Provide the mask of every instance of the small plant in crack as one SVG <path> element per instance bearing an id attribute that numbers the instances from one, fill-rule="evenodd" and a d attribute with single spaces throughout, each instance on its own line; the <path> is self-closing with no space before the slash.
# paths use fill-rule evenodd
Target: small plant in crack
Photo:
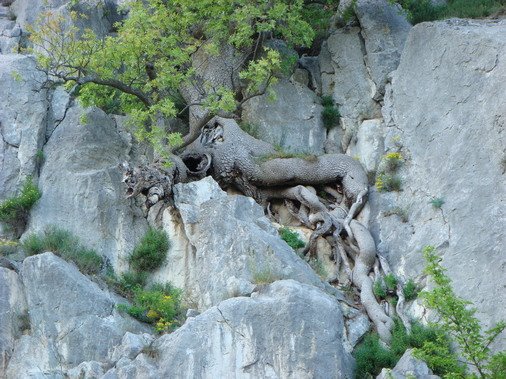
<path id="1" fill-rule="evenodd" d="M 429 203 L 436 209 L 440 209 L 445 202 L 442 198 L 433 198 Z"/>

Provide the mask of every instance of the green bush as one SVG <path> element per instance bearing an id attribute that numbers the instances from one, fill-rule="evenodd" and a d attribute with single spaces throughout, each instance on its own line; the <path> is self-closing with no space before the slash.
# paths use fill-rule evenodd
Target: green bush
<path id="1" fill-rule="evenodd" d="M 154 325 L 156 330 L 160 332 L 170 332 L 180 325 L 181 321 L 181 291 L 168 284 L 163 285 L 159 284 L 155 284 L 148 289 L 136 288 L 133 292 L 132 305 L 122 304 L 118 305 L 118 309 L 127 313 L 138 320 Z"/>
<path id="2" fill-rule="evenodd" d="M 54 227 L 48 227 L 41 235 L 33 234 L 28 236 L 22 244 L 23 249 L 27 255 L 34 255 L 50 251 L 64 259 L 73 262 L 78 267 L 80 271 L 86 274 L 97 274 L 100 270 L 104 261 L 96 252 L 81 245 L 78 238 L 74 236 L 68 231 Z"/>
<path id="3" fill-rule="evenodd" d="M 382 173 L 377 176 L 375 184 L 376 189 L 381 192 L 401 191 L 402 187 L 402 181 L 397 175 L 393 175 Z"/>
<path id="4" fill-rule="evenodd" d="M 147 271 L 152 271 L 159 267 L 163 263 L 166 258 L 168 250 L 170 246 L 169 240 L 167 234 L 163 231 L 150 228 L 141 240 L 138 246 L 137 245 L 129 258 L 129 262 L 132 268 L 138 272 Z"/>
<path id="5" fill-rule="evenodd" d="M 0 222 L 2 222 L 12 229 L 17 236 L 21 234 L 25 227 L 29 216 L 29 212 L 32 207 L 37 201 L 41 197 L 41 193 L 38 188 L 33 182 L 31 178 L 28 178 L 23 184 L 19 195 L 6 200 L 0 204 Z"/>
<path id="6" fill-rule="evenodd" d="M 406 283 L 403 288 L 403 293 L 406 301 L 410 301 L 415 299 L 417 297 L 419 290 L 418 292 L 418 287 L 415 282 L 411 279 L 409 279 Z"/>
<path id="7" fill-rule="evenodd" d="M 385 285 L 388 291 L 391 292 L 395 292 L 397 284 L 397 279 L 392 273 L 388 273 L 390 274 L 385 275 L 384 280 Z"/>
<path id="8" fill-rule="evenodd" d="M 385 299 L 387 296 L 386 288 L 384 284 L 382 279 L 379 279 L 375 281 L 373 287 L 373 292 L 377 298 L 381 299 Z"/>
<path id="9" fill-rule="evenodd" d="M 147 272 L 133 272 L 129 271 L 122 274 L 119 277 L 110 269 L 108 273 L 106 274 L 105 279 L 110 288 L 112 288 L 115 292 L 124 297 L 129 299 L 133 299 L 134 291 L 137 289 L 143 288 L 146 284 L 147 280 Z"/>
<path id="10" fill-rule="evenodd" d="M 378 334 L 373 333 L 366 336 L 362 342 L 356 347 L 353 353 L 356 363 L 355 378 L 358 379 L 375 378 L 380 372 L 382 368 L 390 368 L 394 367 L 397 361 L 395 356 L 392 351 L 382 346 Z"/>
<path id="11" fill-rule="evenodd" d="M 372 378 L 376 377 L 383 368 L 393 368 L 397 363 L 407 349 L 414 348 L 421 348 L 427 343 L 440 343 L 442 348 L 446 349 L 447 354 L 453 354 L 453 359 L 455 356 L 450 350 L 450 343 L 447 337 L 444 341 L 440 339 L 444 334 L 437 327 L 429 326 L 424 326 L 418 323 L 413 323 L 412 328 L 410 333 L 407 332 L 403 325 L 399 320 L 395 320 L 390 347 L 385 347 L 380 343 L 379 336 L 375 333 L 368 334 L 363 341 L 356 348 L 353 353 L 356 360 L 356 372 L 355 376 L 357 379 Z M 437 370 L 439 375 L 445 374 L 448 371 Z"/>
<path id="12" fill-rule="evenodd" d="M 279 229 L 279 231 L 280 237 L 294 250 L 305 247 L 305 243 L 300 239 L 298 234 L 288 228 L 284 227 L 283 227 Z"/>
<path id="13" fill-rule="evenodd" d="M 341 116 L 339 110 L 335 105 L 332 96 L 322 96 L 321 102 L 323 107 L 322 116 L 322 120 L 325 127 L 329 129 L 337 125 L 338 121 Z"/>

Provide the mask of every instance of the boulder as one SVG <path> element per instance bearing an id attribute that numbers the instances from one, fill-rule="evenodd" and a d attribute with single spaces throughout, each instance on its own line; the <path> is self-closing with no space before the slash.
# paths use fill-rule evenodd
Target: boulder
<path id="1" fill-rule="evenodd" d="M 22 182 L 29 176 L 36 176 L 37 169 L 34 157 L 43 145 L 46 126 L 46 113 L 47 109 L 46 90 L 41 87 L 44 77 L 42 73 L 36 70 L 33 58 L 28 56 L 9 54 L 0 56 L 0 86 L 2 94 L 0 98 L 0 202 L 16 194 L 21 187 Z"/>
<path id="2" fill-rule="evenodd" d="M 49 252 L 24 259 L 22 272 L 31 326 L 31 335 L 21 340 L 16 346 L 7 371 L 7 378 L 18 378 L 20 374 L 26 373 L 51 372 L 60 373 L 67 367 L 71 368 L 87 361 L 107 361 L 109 350 L 120 343 L 125 333 L 129 331 L 136 333 L 147 331 L 147 327 L 128 317 L 124 318 L 117 312 L 115 299 L 107 292 L 103 291 L 95 283 L 79 272 L 76 267 Z"/>
<path id="3" fill-rule="evenodd" d="M 118 165 L 123 161 L 131 159 L 133 148 L 131 142 L 117 125 L 114 119 L 97 108 L 83 109 L 77 106 L 67 109 L 66 117 L 56 128 L 44 148 L 45 161 L 40 174 L 39 186 L 42 192 L 42 197 L 32 210 L 30 223 L 26 235 L 32 233 L 42 233 L 50 224 L 68 230 L 80 238 L 83 244 L 96 250 L 107 258 L 118 272 L 125 269 L 127 256 L 147 229 L 147 223 L 139 207 L 134 206 L 132 199 L 127 199 L 121 182 L 122 174 Z"/>
<path id="4" fill-rule="evenodd" d="M 174 333 L 162 336 L 152 346 L 155 353 L 150 357 L 142 353 L 128 365 L 113 369 L 114 376 L 104 376 L 108 378 L 158 378 L 162 377 L 207 378 L 233 377 L 238 378 L 352 378 L 353 358 L 344 349 L 342 343 L 343 318 L 339 305 L 334 298 L 316 288 L 289 279 L 273 283 L 249 297 L 239 297 L 227 300 L 196 317 L 190 319 Z"/>
<path id="5" fill-rule="evenodd" d="M 275 101 L 267 94 L 251 99 L 244 104 L 242 114 L 242 121 L 251 125 L 256 131 L 256 137 L 260 139 L 282 148 L 288 152 L 322 154 L 326 135 L 326 130 L 323 125 L 321 115 L 323 108 L 318 97 L 305 85 L 295 81 L 291 82 L 285 78 L 272 87 L 276 95 Z"/>
<path id="6" fill-rule="evenodd" d="M 506 310 L 496 305 L 506 303 L 506 261 L 504 256 L 506 213 L 505 146 L 506 104 L 504 100 L 504 79 L 506 75 L 506 21 L 484 21 L 448 20 L 439 22 L 418 24 L 412 30 L 406 42 L 400 65 L 394 75 L 388 109 L 384 112 L 392 117 L 386 125 L 399 137 L 395 140 L 401 144 L 405 163 L 401 171 L 403 191 L 399 193 L 371 194 L 370 203 L 376 213 L 372 228 L 380 253 L 388 255 L 390 263 L 398 274 L 405 277 L 414 277 L 421 274 L 424 263 L 420 250 L 427 244 L 438 247 L 457 294 L 473 302 L 478 308 L 477 315 L 487 327 L 506 317 Z M 379 211 L 394 206 L 405 208 L 409 216 L 409 223 L 402 223 L 394 217 L 383 217 Z M 430 202 L 438 198 L 445 200 L 441 207 L 433 207 Z M 385 144 L 387 149 L 393 146 L 393 138 L 386 137 Z M 506 348 L 504 341 L 497 346 Z"/>
<path id="7" fill-rule="evenodd" d="M 247 296 L 259 285 L 282 279 L 292 279 L 326 289 L 339 296 L 335 289 L 322 281 L 314 272 L 279 236 L 276 230 L 264 215 L 262 208 L 253 199 L 239 195 L 228 196 L 212 178 L 208 177 L 197 182 L 176 185 L 174 189 L 174 203 L 179 212 L 169 209 L 164 210 L 163 225 L 173 243 L 168 255 L 166 264 L 155 273 L 153 279 L 159 281 L 170 281 L 178 287 L 182 288 L 200 310 L 204 310 L 228 298 L 236 296 Z"/>

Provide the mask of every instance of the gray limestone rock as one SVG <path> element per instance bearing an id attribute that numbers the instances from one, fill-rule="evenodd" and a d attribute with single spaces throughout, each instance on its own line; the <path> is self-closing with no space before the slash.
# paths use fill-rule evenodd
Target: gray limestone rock
<path id="1" fill-rule="evenodd" d="M 7 370 L 7 378 L 20 378 L 24 372 L 52 372 L 58 375 L 67 367 L 74 367 L 86 361 L 106 361 L 110 350 L 121 342 L 126 331 L 138 332 L 147 331 L 146 327 L 128 317 L 124 318 L 117 312 L 114 298 L 107 292 L 102 291 L 97 285 L 79 272 L 75 266 L 50 253 L 45 253 L 25 259 L 22 272 L 31 326 L 31 335 L 21 339 L 16 346 Z"/>
<path id="2" fill-rule="evenodd" d="M 299 258 L 291 248 L 279 237 L 277 232 L 264 215 L 262 209 L 253 199 L 238 195 L 229 196 L 209 177 L 197 182 L 176 185 L 174 189 L 175 205 L 180 211 L 165 209 L 163 224 L 173 244 L 168 254 L 167 263 L 154 274 L 154 280 L 161 281 L 168 280 L 178 287 L 183 288 L 200 310 L 206 309 L 228 298 L 241 295 L 249 295 L 258 284 L 290 278 L 322 288 L 334 289 L 323 283 L 306 262 Z"/>
<path id="3" fill-rule="evenodd" d="M 131 158 L 132 146 L 118 127 L 113 119 L 97 108 L 82 109 L 76 106 L 68 110 L 65 118 L 54 131 L 44 148 L 45 160 L 40 176 L 39 185 L 42 192 L 42 197 L 33 209 L 27 233 L 39 233 L 52 225 L 68 230 L 80 238 L 84 245 L 95 249 L 101 254 L 108 258 L 118 272 L 126 268 L 126 258 L 147 229 L 147 223 L 139 209 L 133 206 L 131 199 L 126 199 L 122 183 L 122 174 L 118 164 Z"/>
<path id="4" fill-rule="evenodd" d="M 19 190 L 23 181 L 29 176 L 35 176 L 37 167 L 34 158 L 38 150 L 43 147 L 46 124 L 46 113 L 48 105 L 46 99 L 46 91 L 41 88 L 43 83 L 43 75 L 36 70 L 34 60 L 28 56 L 10 54 L 1 56 L 0 61 L 0 118 L 0 202 L 12 196 Z"/>
<path id="5" fill-rule="evenodd" d="M 323 125 L 321 114 L 323 109 L 317 96 L 306 86 L 297 82 L 292 82 L 284 79 L 272 87 L 276 95 L 275 101 L 266 95 L 253 98 L 246 102 L 243 107 L 242 118 L 243 122 L 251 124 L 257 132 L 257 137 L 274 145 L 278 145 L 288 152 L 322 154 L 326 135 L 326 130 Z"/>
<path id="6" fill-rule="evenodd" d="M 322 94 L 331 95 L 338 106 L 342 117 L 358 122 L 364 119 L 377 118 L 380 114 L 380 107 L 373 99 L 377 87 L 369 75 L 364 60 L 360 29 L 356 27 L 338 29 L 333 32 L 323 45 L 320 55 L 320 62 L 322 86 Z"/>
<path id="7" fill-rule="evenodd" d="M 348 155 L 352 156 L 360 161 L 367 172 L 375 172 L 381 160 L 384 150 L 384 126 L 381 119 L 373 119 L 371 120 L 365 120 L 359 127 L 356 137 L 356 141 L 352 141 L 351 145 L 348 149 Z"/>
<path id="8" fill-rule="evenodd" d="M 28 25 L 33 25 L 41 14 L 48 11 L 56 15 L 60 15 L 68 19 L 70 23 L 75 25 L 80 28 L 91 28 L 98 36 L 105 36 L 110 32 L 114 22 L 119 21 L 120 17 L 117 12 L 117 1 L 113 0 L 83 0 L 76 2 L 72 2 L 69 0 L 17 0 L 12 4 L 11 9 L 16 18 L 16 21 L 21 27 L 25 31 Z M 83 16 L 72 20 L 70 16 L 70 11 L 74 11 Z"/>
<path id="9" fill-rule="evenodd" d="M 489 327 L 506 316 L 506 309 L 496 305 L 506 303 L 506 259 L 504 255 L 506 214 L 505 146 L 506 105 L 504 101 L 506 69 L 506 22 L 449 20 L 440 22 L 419 24 L 413 28 L 408 38 L 399 67 L 394 76 L 388 114 L 393 117 L 388 124 L 399 138 L 406 161 L 401 171 L 403 191 L 399 193 L 371 194 L 370 203 L 377 212 L 372 227 L 380 253 L 388 255 L 390 263 L 398 274 L 404 277 L 413 277 L 420 275 L 424 264 L 421 251 L 425 245 L 433 245 L 439 248 L 456 293 L 477 305 L 479 318 Z M 378 211 L 395 206 L 405 208 L 409 215 L 409 223 L 402 223 L 394 217 L 383 217 Z M 436 198 L 442 198 L 445 202 L 439 209 L 429 203 Z M 497 347 L 506 347 L 502 341 Z"/>
<path id="10" fill-rule="evenodd" d="M 366 54 L 365 59 L 370 75 L 376 86 L 377 93 L 373 97 L 378 100 L 382 98 L 387 80 L 388 74 L 396 69 L 399 63 L 406 39 L 411 28 L 410 24 L 407 20 L 405 15 L 398 4 L 391 4 L 386 0 L 357 0 L 355 8 L 355 12 L 359 21 Z"/>
<path id="11" fill-rule="evenodd" d="M 16 272 L 0 266 L 0 377 L 5 377 L 7 364 L 13 351 L 16 339 L 20 337 L 24 327 L 22 324 L 26 318 L 26 300 L 24 294 L 21 280 Z"/>
<path id="12" fill-rule="evenodd" d="M 335 299 L 315 287 L 302 284 L 292 280 L 282 280 L 274 283 L 253 294 L 250 298 L 242 297 L 227 300 L 196 317 L 190 319 L 174 333 L 160 337 L 153 345 L 157 353 L 154 359 L 142 354 L 128 365 L 114 369 L 115 376 L 105 376 L 109 378 L 155 378 L 166 377 L 189 378 L 222 378 L 226 377 L 243 378 L 352 378 L 353 362 L 351 355 L 344 350 L 342 343 L 343 320 L 341 310 Z M 157 366 L 157 370 L 153 372 L 153 365 Z M 147 371 L 146 367 L 150 367 L 152 371 Z"/>

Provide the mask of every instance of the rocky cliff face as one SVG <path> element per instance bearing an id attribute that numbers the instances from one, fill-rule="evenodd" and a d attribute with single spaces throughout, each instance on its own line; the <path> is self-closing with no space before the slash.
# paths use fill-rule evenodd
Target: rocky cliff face
<path id="1" fill-rule="evenodd" d="M 36 179 L 43 196 L 32 210 L 26 235 L 56 225 L 69 230 L 107 259 L 118 273 L 126 270 L 128 255 L 150 225 L 165 229 L 172 242 L 166 263 L 151 275 L 150 281 L 170 281 L 184 290 L 195 308 L 183 326 L 173 333 L 157 337 L 144 325 L 116 312 L 116 304 L 125 301 L 110 292 L 101 281 L 83 276 L 75 267 L 48 252 L 19 262 L 14 259 L 0 260 L 0 377 L 75 378 L 219 378 L 353 378 L 352 347 L 369 327 L 366 316 L 349 305 L 343 294 L 325 281 L 281 239 L 260 206 L 245 196 L 227 194 L 211 179 L 175 186 L 173 206 L 142 209 L 142 199 L 125 199 L 118 166 L 122 161 L 141 162 L 153 159 L 149 150 L 137 144 L 122 126 L 122 118 L 107 115 L 99 109 L 81 109 L 62 88 L 46 89 L 31 57 L 16 53 L 24 42 L 25 28 L 45 6 L 65 13 L 67 1 L 35 2 L 16 0 L 10 8 L 0 7 L 0 202 L 14 195 L 28 175 Z M 280 81 L 276 103 L 261 97 L 249 103 L 242 114 L 245 120 L 258 126 L 258 137 L 297 152 L 344 151 L 358 159 L 372 176 L 380 171 L 387 152 L 400 152 L 404 162 L 400 170 L 402 192 L 379 192 L 371 186 L 368 203 L 360 218 L 371 226 L 379 254 L 385 257 L 400 278 L 420 278 L 423 264 L 420 252 L 425 244 L 438 246 L 457 293 L 477 304 L 480 319 L 489 325 L 506 318 L 505 310 L 496 305 L 505 302 L 506 261 L 502 253 L 505 243 L 506 154 L 504 137 L 506 60 L 506 22 L 450 20 L 411 27 L 397 9 L 381 2 L 358 0 L 356 19 L 346 26 L 334 26 L 318 57 L 303 57 L 295 74 Z M 116 14 L 113 2 L 101 2 L 105 8 L 95 7 L 95 2 L 82 2 L 95 32 L 107 33 Z M 332 96 L 342 115 L 340 127 L 327 132 L 322 124 L 319 94 Z M 416 304 L 410 308 L 416 317 L 424 310 Z M 440 197 L 445 202 L 438 208 L 429 203 Z M 0 237 L 9 237 L 8 230 L 1 230 Z M 320 240 L 321 251 L 329 248 Z"/>

